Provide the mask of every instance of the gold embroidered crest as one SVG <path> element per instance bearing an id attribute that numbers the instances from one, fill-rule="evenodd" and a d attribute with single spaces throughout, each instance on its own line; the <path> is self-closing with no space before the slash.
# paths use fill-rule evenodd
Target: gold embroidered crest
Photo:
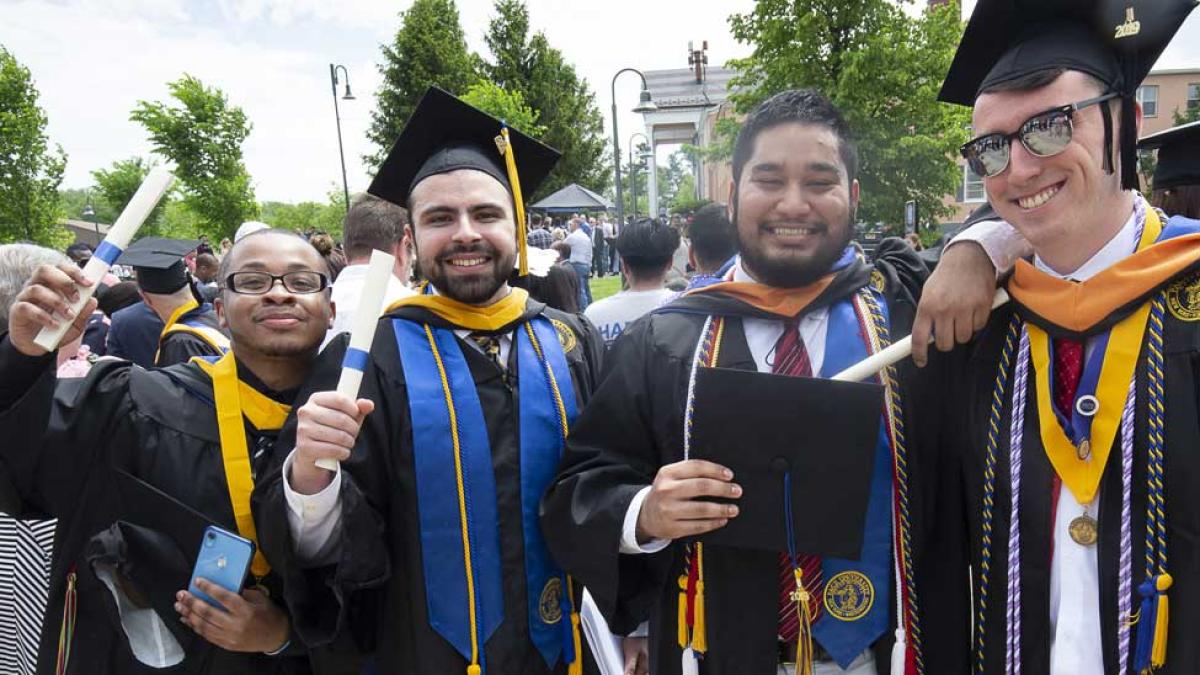
<path id="1" fill-rule="evenodd" d="M 541 593 L 539 601 L 539 614 L 542 621 L 548 624 L 554 624 L 560 621 L 562 617 L 562 607 L 561 603 L 562 593 L 562 583 L 560 578 L 552 577 L 546 583 Z"/>
<path id="2" fill-rule="evenodd" d="M 556 319 L 549 319 L 556 331 L 557 336 L 564 353 L 568 353 L 574 350 L 577 345 L 577 340 L 575 334 L 568 325 L 563 322 Z"/>
<path id="3" fill-rule="evenodd" d="M 873 605 L 875 595 L 873 585 L 867 576 L 858 571 L 848 570 L 835 575 L 826 583 L 824 591 L 824 605 L 829 614 L 835 618 L 844 621 L 854 621 L 860 619 L 867 614 Z"/>
<path id="4" fill-rule="evenodd" d="M 876 269 L 872 271 L 870 279 L 870 286 L 876 291 L 880 293 L 884 293 L 886 288 L 886 280 L 880 271 Z"/>
<path id="5" fill-rule="evenodd" d="M 1167 292 L 1167 305 L 1172 315 L 1179 320 L 1191 322 L 1200 321 L 1200 272 L 1172 283 Z"/>

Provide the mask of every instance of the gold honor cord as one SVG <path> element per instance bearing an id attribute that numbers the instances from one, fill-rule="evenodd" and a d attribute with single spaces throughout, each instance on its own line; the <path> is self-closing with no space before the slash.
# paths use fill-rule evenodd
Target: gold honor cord
<path id="1" fill-rule="evenodd" d="M 250 497 L 254 487 L 244 421 L 248 420 L 258 430 L 268 431 L 281 428 L 292 407 L 272 400 L 238 379 L 234 356 L 231 351 L 214 364 L 198 357 L 193 359 L 212 379 L 222 457 L 229 495 L 239 534 L 255 542 L 256 549 L 250 570 L 258 580 L 270 573 L 270 567 L 257 544 L 256 530 L 250 507 Z"/>

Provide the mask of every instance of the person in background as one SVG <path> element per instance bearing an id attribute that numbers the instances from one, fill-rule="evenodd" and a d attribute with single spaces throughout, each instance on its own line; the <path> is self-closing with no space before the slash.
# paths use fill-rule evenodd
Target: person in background
<path id="1" fill-rule="evenodd" d="M 344 254 L 336 248 L 336 243 L 332 237 L 326 233 L 321 233 L 315 234 L 308 238 L 309 243 L 322 255 L 329 267 L 331 272 L 332 278 L 335 282 L 342 269 L 346 266 L 347 262 Z"/>
<path id="2" fill-rule="evenodd" d="M 217 253 L 218 259 L 223 259 L 224 257 L 232 247 L 232 241 L 227 237 L 221 240 Z"/>
<path id="3" fill-rule="evenodd" d="M 919 252 L 923 250 L 924 248 L 919 236 L 915 233 L 909 233 L 905 235 L 904 239 L 914 250 Z"/>
<path id="4" fill-rule="evenodd" d="M 540 214 L 533 213 L 530 223 L 530 229 L 527 235 L 527 244 L 530 246 L 545 249 L 549 249 L 554 242 L 553 234 L 545 226 L 545 221 Z"/>
<path id="5" fill-rule="evenodd" d="M 689 264 L 695 272 L 688 284 L 686 291 L 720 282 L 723 275 L 735 264 L 736 248 L 736 240 L 733 229 L 728 217 L 726 204 L 714 203 L 702 207 L 695 215 L 689 228 L 690 241 L 689 256 Z"/>
<path id="6" fill-rule="evenodd" d="M 606 236 L 608 243 L 609 260 L 608 265 L 610 274 L 617 274 L 619 271 L 619 256 L 616 245 L 616 239 L 620 232 L 623 226 L 615 219 L 606 221 Z"/>
<path id="7" fill-rule="evenodd" d="M 682 219 L 676 214 L 671 217 L 669 226 L 675 229 L 680 234 L 678 246 L 674 253 L 671 268 L 667 271 L 666 283 L 668 288 L 675 291 L 680 291 L 686 288 L 690 277 L 690 269 L 689 265 L 690 255 L 690 246 Z M 664 218 L 659 220 L 664 223 L 669 222 Z"/>
<path id="8" fill-rule="evenodd" d="M 580 288 L 580 308 L 584 310 L 590 305 L 592 298 L 589 282 L 593 253 L 593 247 L 592 240 L 586 229 L 586 222 L 576 216 L 570 222 L 571 233 L 565 239 L 571 250 L 569 261 L 576 272 Z"/>
<path id="9" fill-rule="evenodd" d="M 372 252 L 378 250 L 393 255 L 396 260 L 385 296 L 384 308 L 414 292 L 407 284 L 411 271 L 410 249 L 412 240 L 407 210 L 401 207 L 366 193 L 354 197 L 344 222 L 345 251 L 348 261 L 334 283 L 331 298 L 336 312 L 332 327 L 327 334 L 322 348 L 337 335 L 351 330 L 356 315 L 358 302 L 363 290 Z"/>
<path id="10" fill-rule="evenodd" d="M 106 336 L 106 355 L 128 360 L 144 368 L 153 368 L 160 337 L 166 324 L 144 301 L 140 301 L 119 310 L 110 315 L 111 322 Z"/>
<path id="11" fill-rule="evenodd" d="M 219 289 L 218 279 L 219 259 L 211 252 L 201 252 L 196 256 L 194 274 L 197 290 L 205 302 L 211 303 L 218 293 Z"/>
<path id="12" fill-rule="evenodd" d="M 82 242 L 76 242 L 67 247 L 66 252 L 67 257 L 81 268 L 85 265 L 92 256 L 94 251 L 90 245 Z"/>
<path id="13" fill-rule="evenodd" d="M 604 276 L 607 271 L 608 264 L 607 241 L 604 235 L 603 226 L 603 216 L 599 221 L 594 217 L 589 217 L 588 221 L 591 228 L 591 234 L 593 245 L 592 270 L 593 275 L 599 278 Z"/>
<path id="14" fill-rule="evenodd" d="M 660 224 L 649 218 L 637 220 L 625 227 L 616 241 L 622 261 L 622 271 L 629 288 L 586 307 L 585 315 L 599 331 L 607 346 L 611 345 L 630 323 L 667 301 L 675 293 L 664 286 L 665 277 L 679 243 L 679 232 L 672 227 Z"/>
<path id="15" fill-rule="evenodd" d="M 1151 204 L 1167 213 L 1200 220 L 1200 122 L 1192 122 L 1144 137 L 1139 142 L 1139 149 L 1146 150 L 1158 149 L 1152 184 Z"/>

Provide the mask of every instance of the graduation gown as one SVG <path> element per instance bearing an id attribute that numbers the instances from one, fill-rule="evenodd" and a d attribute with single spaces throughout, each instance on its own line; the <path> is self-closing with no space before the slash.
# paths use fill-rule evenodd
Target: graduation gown
<path id="1" fill-rule="evenodd" d="M 98 361 L 86 378 L 56 380 L 53 355 L 37 358 L 20 355 L 5 338 L 0 344 L 0 438 L 0 457 L 22 502 L 10 515 L 23 518 L 58 517 L 48 600 L 40 643 L 37 673 L 54 674 L 69 572 L 77 572 L 77 615 L 67 674 L 76 675 L 175 673 L 309 673 L 308 658 L 298 638 L 281 657 L 231 653 L 211 645 L 180 623 L 174 611 L 158 613 L 185 651 L 185 661 L 174 667 L 157 671 L 135 660 L 121 627 L 115 599 L 92 568 L 95 561 L 137 566 L 145 561 L 126 553 L 113 524 L 132 514 L 123 514 L 113 472 L 119 469 L 137 477 L 205 515 L 227 530 L 237 531 L 224 472 L 210 378 L 192 363 L 163 370 L 145 370 L 123 360 Z M 248 428 L 253 467 L 260 470 L 269 457 L 274 437 Z M 262 585 L 279 598 L 278 580 L 269 574 Z M 242 368 L 242 380 L 247 381 L 248 369 Z"/>
<path id="2" fill-rule="evenodd" d="M 1170 614 L 1166 665 L 1154 672 L 1166 675 L 1200 673 L 1200 642 L 1194 638 L 1200 620 L 1200 456 L 1200 282 L 1197 264 L 1157 286 L 1170 289 L 1164 318 L 1165 422 L 1165 489 L 1170 573 L 1175 583 L 1169 588 Z M 1031 366 L 1024 416 L 1020 509 L 1021 664 L 1023 673 L 1044 673 L 1049 671 L 1052 629 L 1049 606 L 1054 515 L 1052 502 L 1054 470 L 1044 447 Z M 989 420 L 1000 358 L 1015 310 L 1054 337 L 1086 338 L 1088 334 L 1057 327 L 1018 304 L 996 310 L 970 349 L 963 350 L 958 368 L 962 375 L 946 401 L 961 420 L 950 443 L 961 452 L 976 599 L 979 605 L 978 581 L 983 573 L 984 476 Z M 1010 486 L 1009 431 L 1012 420 L 1012 382 L 1010 378 L 999 423 L 993 515 L 983 654 L 986 674 L 1005 672 L 1007 550 L 1012 502 Z M 1101 643 L 1106 674 L 1118 673 L 1118 583 L 1122 494 L 1121 444 L 1118 431 L 1101 477 L 1099 506 L 1090 510 L 1099 527 L 1097 558 Z M 1132 610 L 1137 613 L 1141 600 L 1137 587 L 1145 580 L 1144 564 L 1147 493 L 1147 432 L 1148 416 L 1146 341 L 1144 337 L 1135 371 L 1136 385 L 1131 482 Z M 1117 310 L 1105 326 L 1131 312 L 1132 306 Z M 1137 625 L 1129 637 L 1131 674 Z"/>
<path id="3" fill-rule="evenodd" d="M 403 306 L 380 319 L 358 397 L 375 401 L 375 411 L 366 417 L 351 457 L 342 463 L 340 548 L 335 564 L 307 570 L 295 557 L 279 470 L 255 489 L 254 506 L 262 546 L 285 581 L 285 595 L 298 631 L 308 643 L 317 646 L 349 631 L 362 651 L 374 651 L 378 672 L 444 675 L 465 673 L 469 662 L 430 626 L 423 562 L 414 459 L 413 431 L 404 373 L 391 318 L 400 316 L 443 328 L 455 328 L 426 309 Z M 458 339 L 477 391 L 490 445 L 495 478 L 503 593 L 503 620 L 482 649 L 488 675 L 536 675 L 567 672 L 565 663 L 551 671 L 529 638 L 521 511 L 517 366 L 515 342 L 505 372 L 480 351 Z M 573 339 L 560 334 L 578 405 L 587 402 L 599 367 L 604 342 L 582 315 L 565 314 L 529 299 L 521 321 L 540 314 L 565 325 Z M 309 391 L 334 390 L 349 337 L 342 334 L 323 351 L 299 400 L 307 400 Z M 294 445 L 294 423 L 281 432 L 279 457 L 284 457 Z M 460 558 L 445 564 L 463 566 Z"/>
<path id="4" fill-rule="evenodd" d="M 180 317 L 176 323 L 182 330 L 165 330 L 160 338 L 155 365 L 161 367 L 186 363 L 193 357 L 220 356 L 223 352 L 219 347 L 214 346 L 211 339 L 207 339 L 197 332 L 192 332 L 197 328 L 215 333 L 223 333 L 219 325 L 219 321 L 211 305 L 203 304 Z"/>
<path id="5" fill-rule="evenodd" d="M 664 308 L 633 323 L 610 350 L 600 388 L 572 431 L 557 480 L 542 502 L 542 519 L 552 551 L 563 567 L 587 585 L 615 632 L 627 632 L 649 616 L 651 672 L 664 675 L 681 672 L 681 650 L 677 641 L 678 576 L 685 573 L 685 543 L 677 541 L 658 553 L 622 555 L 619 548 L 625 514 L 635 493 L 652 483 L 659 467 L 682 460 L 683 422 L 689 374 L 706 314 L 727 315 L 718 367 L 757 370 L 742 329 L 742 316 L 776 318 L 725 297 L 693 294 L 674 301 L 688 312 Z M 933 364 L 921 373 L 907 360 L 899 366 L 909 458 L 911 529 L 926 673 L 957 673 L 966 669 L 967 594 L 966 563 L 961 537 L 945 536 L 961 531 L 961 507 L 954 496 L 959 489 L 939 452 L 937 388 L 947 373 Z M 703 548 L 708 651 L 698 666 L 703 674 L 774 675 L 779 662 L 777 632 L 779 589 L 778 553 L 707 545 Z M 830 306 L 871 282 L 882 288 L 890 311 L 890 334 L 894 340 L 910 333 L 919 288 L 927 274 L 926 264 L 904 245 L 895 239 L 883 242 L 875 269 L 859 261 L 840 271 L 830 286 L 805 311 Z M 889 630 L 873 645 L 878 672 L 888 672 L 895 619 L 895 596 L 880 594 L 875 601 L 890 604 Z"/>

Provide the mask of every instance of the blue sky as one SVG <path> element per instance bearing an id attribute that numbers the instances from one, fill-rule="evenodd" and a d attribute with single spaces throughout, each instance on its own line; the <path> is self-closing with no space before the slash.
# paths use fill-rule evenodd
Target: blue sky
<path id="1" fill-rule="evenodd" d="M 390 40 L 398 26 L 397 14 L 412 1 L 358 0 L 0 0 L 0 42 L 32 71 L 49 119 L 49 134 L 69 155 L 65 187 L 87 187 L 92 170 L 133 155 L 150 155 L 143 129 L 127 119 L 138 99 L 161 100 L 167 97 L 166 83 L 187 72 L 225 91 L 231 102 L 244 108 L 255 127 L 243 149 L 259 200 L 324 200 L 328 192 L 341 186 L 327 64 L 334 62 L 346 65 L 357 100 L 341 105 L 350 191 L 364 190 L 368 181 L 359 158 L 371 150 L 365 138 L 379 78 L 376 69 L 380 44 Z M 727 15 L 752 9 L 754 0 L 527 0 L 534 29 L 542 30 L 591 83 L 607 127 L 611 102 L 609 84 L 613 73 L 625 66 L 653 69 L 685 67 L 687 41 L 709 40 L 711 64 L 749 53 L 728 35 Z M 1200 12 L 1195 12 L 1159 63 L 1160 67 L 1200 66 Z M 479 53 L 494 0 L 456 0 L 470 47 Z M 642 127 L 640 117 L 627 111 L 637 102 L 638 78 L 623 75 L 616 88 L 623 146 Z"/>

